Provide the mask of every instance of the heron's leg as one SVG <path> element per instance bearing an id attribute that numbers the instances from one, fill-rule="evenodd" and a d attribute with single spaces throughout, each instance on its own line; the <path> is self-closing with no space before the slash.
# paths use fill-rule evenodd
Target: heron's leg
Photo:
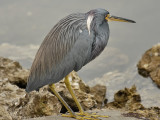
<path id="1" fill-rule="evenodd" d="M 100 120 L 98 119 L 93 119 L 92 117 L 88 117 L 76 115 L 73 111 L 69 106 L 60 95 L 59 93 L 55 91 L 55 86 L 56 85 L 53 84 L 49 85 L 49 86 L 52 91 L 57 97 L 66 108 L 69 112 L 71 114 L 67 115 L 69 114 L 64 114 L 61 116 L 66 117 L 71 117 L 75 118 L 79 120 Z"/>
<path id="2" fill-rule="evenodd" d="M 77 115 L 87 116 L 95 118 L 99 117 L 103 117 L 108 118 L 108 116 L 98 115 L 95 114 L 97 113 L 88 113 L 84 112 L 84 111 L 77 98 L 76 97 L 74 92 L 71 87 L 69 80 L 69 76 L 68 74 L 65 78 L 64 83 L 65 81 L 66 86 L 68 89 L 76 104 L 78 108 L 80 113 L 77 113 Z"/>
<path id="3" fill-rule="evenodd" d="M 65 107 L 67 109 L 71 116 L 75 116 L 75 114 L 71 108 L 69 106 L 60 95 L 59 93 L 55 91 L 55 86 L 56 85 L 53 84 L 49 85 L 49 86 L 52 91 L 61 102 Z"/>
<path id="4" fill-rule="evenodd" d="M 84 111 L 77 98 L 76 97 L 74 92 L 71 87 L 69 80 L 69 76 L 68 74 L 65 78 L 64 83 L 65 81 L 66 86 L 74 100 L 80 112 L 80 113 L 84 113 Z"/>

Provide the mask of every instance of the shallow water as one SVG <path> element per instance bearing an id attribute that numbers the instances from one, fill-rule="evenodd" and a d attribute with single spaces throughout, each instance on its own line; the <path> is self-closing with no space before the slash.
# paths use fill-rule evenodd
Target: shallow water
<path id="1" fill-rule="evenodd" d="M 160 20 L 159 7 L 160 1 L 156 0 L 140 0 L 142 1 L 137 0 L 131 1 L 123 0 L 119 1 L 107 0 L 103 0 L 99 1 L 95 0 L 91 0 L 85 1 L 86 0 L 77 1 L 73 0 L 65 1 L 55 0 L 57 1 L 45 0 L 31 0 L 23 1 L 25 0 L 18 1 L 20 0 L 8 1 L 4 0 L 0 2 L 0 56 L 8 57 L 12 59 L 17 60 L 26 68 L 30 68 L 36 52 L 44 38 L 49 31 L 58 20 L 67 15 L 74 12 L 85 12 L 95 8 L 104 8 L 110 11 L 111 14 L 132 19 L 136 21 L 136 24 L 131 24 L 115 22 L 109 22 L 111 32 L 109 41 L 108 46 L 100 56 L 92 62 L 84 67 L 78 74 L 82 77 L 81 78 L 87 82 L 94 79 L 98 78 L 100 81 L 104 75 L 115 70 L 121 73 L 120 76 L 113 79 L 109 79 L 106 84 L 108 90 L 107 94 L 110 100 L 114 99 L 113 98 L 113 93 L 117 90 L 125 87 L 129 87 L 133 84 L 136 84 L 139 93 L 141 93 L 142 99 L 144 104 L 150 106 L 160 106 L 159 99 L 159 89 L 154 85 L 150 79 L 143 78 L 137 74 L 136 65 L 141 56 L 146 50 L 150 48 L 154 45 L 160 42 L 159 38 L 160 26 L 159 22 Z M 116 73 L 113 72 L 115 76 Z"/>

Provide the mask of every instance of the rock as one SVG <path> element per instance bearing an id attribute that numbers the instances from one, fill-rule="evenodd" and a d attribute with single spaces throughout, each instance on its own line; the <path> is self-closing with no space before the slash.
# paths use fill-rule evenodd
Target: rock
<path id="1" fill-rule="evenodd" d="M 11 119 L 20 119 L 38 117 L 43 116 L 47 116 L 56 114 L 65 113 L 66 111 L 55 95 L 53 94 L 52 93 L 48 86 L 45 86 L 41 88 L 39 92 L 35 91 L 33 91 L 28 94 L 25 91 L 26 84 L 27 82 L 27 78 L 29 74 L 29 70 L 23 69 L 19 63 L 15 61 L 5 58 L 0 57 L 0 106 L 2 106 L 6 112 L 7 113 L 11 116 Z M 82 81 L 75 72 L 71 72 L 71 77 L 73 79 L 70 79 L 71 85 L 74 90 L 77 97 L 81 104 L 84 109 L 84 110 L 88 110 L 99 107 L 100 108 L 105 100 L 106 88 L 105 86 L 99 85 L 91 88 Z M 66 87 L 64 83 L 64 79 L 58 83 L 55 84 L 56 88 L 56 91 L 59 92 L 66 101 L 71 107 L 74 111 L 78 111 L 77 107 Z M 4 118 L 7 116 L 4 114 L 2 114 L 2 118 Z"/>
<path id="2" fill-rule="evenodd" d="M 4 110 L 6 109 L 1 106 L 0 107 L 0 120 L 12 120 L 12 118 L 9 114 L 7 110 Z"/>
<path id="3" fill-rule="evenodd" d="M 26 94 L 24 89 L 22 89 L 17 86 L 5 81 L 5 80 L 2 82 L 0 82 L 0 87 L 1 85 L 0 90 L 0 105 L 1 105 L 5 108 L 7 109 L 11 104 L 12 106 L 12 102 L 17 100 L 19 99 Z"/>
<path id="4" fill-rule="evenodd" d="M 29 72 L 28 70 L 22 69 L 22 68 L 18 62 L 5 58 L 0 57 L 0 88 L 0 106 L 1 106 L 7 111 L 8 111 L 8 107 L 12 105 L 13 101 L 16 101 L 26 94 L 24 89 L 21 89 L 25 86 L 20 86 L 22 85 L 18 83 L 23 83 L 24 81 L 26 85 L 27 76 Z M 3 115 L 5 115 L 4 113 Z"/>
<path id="5" fill-rule="evenodd" d="M 128 88 L 122 89 L 124 90 L 119 90 L 119 91 L 115 93 L 114 97 L 114 101 L 107 104 L 107 107 L 116 108 L 122 108 L 126 110 L 130 110 L 133 111 L 139 109 L 144 109 L 144 107 L 141 103 L 141 98 L 139 94 L 138 94 L 136 90 L 136 86 L 134 84 L 130 89 Z"/>
<path id="6" fill-rule="evenodd" d="M 91 87 L 90 92 L 91 95 L 92 93 L 95 97 L 95 99 L 97 103 L 97 108 L 101 108 L 103 103 L 103 102 L 107 100 L 105 96 L 106 94 L 106 86 L 100 85 L 98 84 L 93 87 Z"/>
<path id="7" fill-rule="evenodd" d="M 137 64 L 139 74 L 145 77 L 149 77 L 156 83 L 159 88 L 160 86 L 160 44 L 158 44 L 154 46 L 150 49 L 145 52 L 138 64 L 138 66 Z"/>
<path id="8" fill-rule="evenodd" d="M 3 79 L 8 79 L 10 83 L 14 84 L 20 87 L 21 88 L 25 88 L 25 86 L 27 82 L 27 78 L 29 74 L 29 70 L 23 69 L 22 68 L 22 67 L 18 62 L 5 58 L 0 57 L 0 78 Z"/>
<path id="9" fill-rule="evenodd" d="M 44 116 L 48 116 L 52 115 L 59 114 L 62 107 L 56 96 L 55 96 L 51 93 L 47 91 L 49 90 L 45 87 L 44 87 L 38 92 L 34 91 L 30 93 L 25 95 L 26 96 L 21 98 L 17 101 L 14 101 L 14 104 L 9 108 L 9 112 L 13 114 L 12 115 L 13 119 L 31 118 Z"/>
<path id="10" fill-rule="evenodd" d="M 141 103 L 141 98 L 139 94 L 138 94 L 136 90 L 136 86 L 133 85 L 131 88 L 127 88 L 120 90 L 119 91 L 115 93 L 114 97 L 114 101 L 107 104 L 106 105 L 107 108 L 114 109 L 118 109 L 125 110 L 125 113 L 122 114 L 123 116 L 128 117 L 134 117 L 139 119 L 150 120 L 159 120 L 160 118 L 160 108 L 156 107 L 145 108 Z"/>

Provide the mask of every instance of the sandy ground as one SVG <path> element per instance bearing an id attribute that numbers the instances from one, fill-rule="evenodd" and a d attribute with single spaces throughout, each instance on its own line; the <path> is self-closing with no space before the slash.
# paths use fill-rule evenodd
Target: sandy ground
<path id="1" fill-rule="evenodd" d="M 100 118 L 100 120 L 139 120 L 137 118 L 131 117 L 125 117 L 122 115 L 121 114 L 125 113 L 123 111 L 113 110 L 105 109 L 103 110 L 96 110 L 92 112 L 95 112 L 99 115 L 107 115 L 111 116 L 108 118 Z M 25 120 L 76 120 L 73 118 L 68 118 L 62 117 L 59 115 L 57 116 L 53 116 L 41 117 L 37 118 L 27 119 Z"/>

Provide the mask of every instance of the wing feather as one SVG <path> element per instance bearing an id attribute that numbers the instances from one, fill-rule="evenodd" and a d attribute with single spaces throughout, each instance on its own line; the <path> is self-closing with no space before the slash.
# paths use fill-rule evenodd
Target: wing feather
<path id="1" fill-rule="evenodd" d="M 91 50 L 88 46 L 92 44 L 91 41 L 92 41 L 89 35 L 87 30 L 86 23 L 85 15 L 80 13 L 78 14 L 72 14 L 61 20 L 57 23 L 45 38 L 40 47 L 36 55 L 33 63 L 31 69 L 30 74 L 28 80 L 26 91 L 29 92 L 33 90 L 37 90 L 44 85 L 54 83 L 60 80 L 73 70 L 79 70 L 84 64 L 87 60 L 87 56 L 90 52 Z M 81 32 L 80 34 L 79 29 L 83 30 L 82 34 Z"/>

